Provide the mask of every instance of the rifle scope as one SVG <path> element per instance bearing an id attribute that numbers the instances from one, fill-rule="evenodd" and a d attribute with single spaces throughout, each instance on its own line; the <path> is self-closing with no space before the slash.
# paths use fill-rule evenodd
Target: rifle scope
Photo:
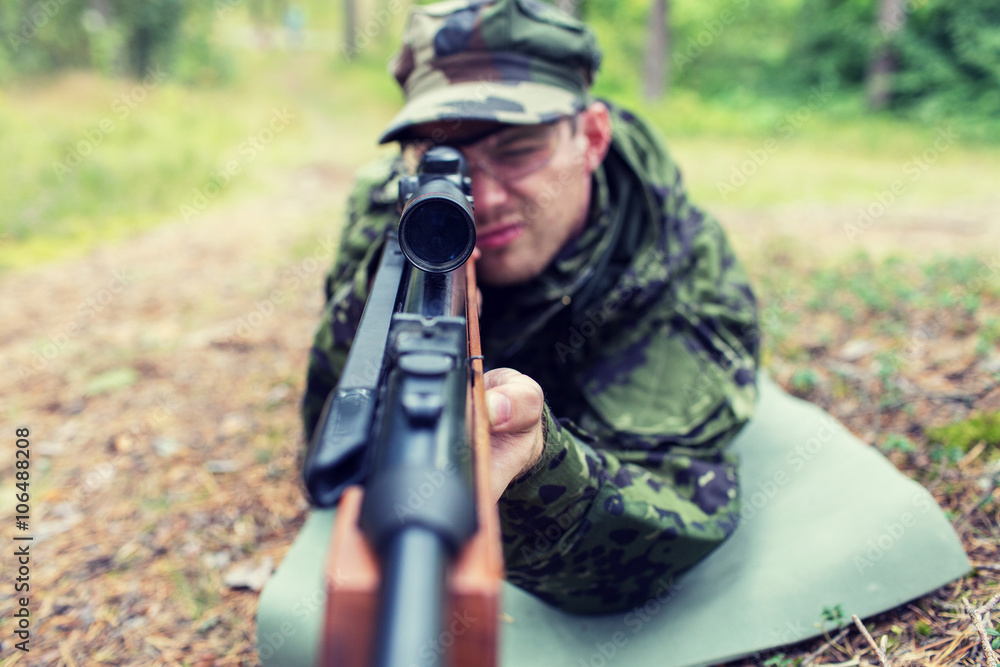
<path id="1" fill-rule="evenodd" d="M 398 237 L 402 252 L 413 265 L 424 271 L 432 273 L 447 273 L 463 265 L 473 252 L 476 236 L 470 190 L 470 181 L 467 175 L 465 157 L 456 149 L 445 146 L 437 146 L 428 150 L 421 159 L 415 176 L 405 177 L 400 182 L 400 201 L 406 202 L 399 221 Z"/>

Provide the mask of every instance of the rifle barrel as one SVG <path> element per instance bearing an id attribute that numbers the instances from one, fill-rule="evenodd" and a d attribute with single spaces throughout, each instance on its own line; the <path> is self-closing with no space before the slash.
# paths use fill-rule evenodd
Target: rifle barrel
<path id="1" fill-rule="evenodd" d="M 372 543 L 381 563 L 381 588 L 379 596 L 379 620 L 375 651 L 377 667 L 438 667 L 447 587 L 445 573 L 460 549 L 476 531 L 477 521 L 471 454 L 467 443 L 468 351 L 468 324 L 465 318 L 450 315 L 456 310 L 465 311 L 464 285 L 455 274 L 428 274 L 415 271 L 409 283 L 413 292 L 406 302 L 430 307 L 433 314 L 397 313 L 392 319 L 387 356 L 393 361 L 388 371 L 386 393 L 378 431 L 376 460 L 361 509 L 361 529 Z"/>
<path id="2" fill-rule="evenodd" d="M 375 649 L 375 667 L 439 667 L 442 663 L 444 614 L 446 599 L 446 574 L 452 558 L 440 536 L 433 532 L 419 527 L 413 527 L 399 533 L 389 544 L 383 555 L 378 624 L 381 639 Z"/>

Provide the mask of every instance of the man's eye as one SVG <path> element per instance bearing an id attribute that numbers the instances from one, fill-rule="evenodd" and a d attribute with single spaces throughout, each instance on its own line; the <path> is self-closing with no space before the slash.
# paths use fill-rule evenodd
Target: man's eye
<path id="1" fill-rule="evenodd" d="M 409 173 L 415 173 L 419 164 L 420 160 L 430 147 L 429 143 L 416 143 L 405 146 L 402 153 L 404 165 L 408 169 Z"/>
<path id="2" fill-rule="evenodd" d="M 501 162 L 516 162 L 522 160 L 529 159 L 535 156 L 544 149 L 544 146 L 539 144 L 523 144 L 519 145 L 507 147 L 502 150 L 498 151 L 492 156 L 494 161 Z"/>

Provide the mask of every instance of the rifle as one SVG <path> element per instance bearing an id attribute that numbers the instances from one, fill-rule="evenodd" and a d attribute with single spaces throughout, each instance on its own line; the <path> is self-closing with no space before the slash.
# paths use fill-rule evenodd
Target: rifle
<path id="1" fill-rule="evenodd" d="M 489 498 L 489 430 L 485 402 L 474 263 L 467 261 L 475 247 L 475 229 L 464 157 L 454 148 L 439 146 L 423 155 L 416 175 L 401 180 L 399 233 L 389 233 L 362 317 L 337 387 L 328 399 L 304 461 L 303 480 L 313 505 L 323 508 L 338 506 L 332 544 L 326 566 L 327 604 L 320 664 L 347 667 L 495 665 L 497 660 L 497 622 L 503 568 L 498 515 Z"/>

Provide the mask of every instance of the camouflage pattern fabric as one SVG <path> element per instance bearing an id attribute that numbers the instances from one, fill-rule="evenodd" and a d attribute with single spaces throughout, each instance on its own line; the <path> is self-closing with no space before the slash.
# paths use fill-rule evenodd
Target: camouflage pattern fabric
<path id="1" fill-rule="evenodd" d="M 550 603 L 571 612 L 596 613 L 623 610 L 641 603 L 720 544 L 736 527 L 739 507 L 736 460 L 724 448 L 750 416 L 755 402 L 758 337 L 755 301 L 747 279 L 716 220 L 688 203 L 678 170 L 651 129 L 629 113 L 612 107 L 613 140 L 609 154 L 596 173 L 588 226 L 537 279 L 515 288 L 483 289 L 482 337 L 488 367 L 510 366 L 536 379 L 545 391 L 548 434 L 542 459 L 530 473 L 513 482 L 499 501 L 508 580 Z M 334 386 L 357 327 L 384 232 L 396 222 L 397 161 L 383 160 L 362 171 L 350 200 L 340 255 L 325 285 L 328 302 L 312 352 L 302 417 L 311 434 L 326 396 Z"/>
<path id="2" fill-rule="evenodd" d="M 594 36 L 583 23 L 538 0 L 479 0 L 471 2 L 443 2 L 413 8 L 401 48 L 391 68 L 408 101 L 379 140 L 384 143 L 403 138 L 408 126 L 429 121 L 454 119 L 495 121 L 514 124 L 529 124 L 547 122 L 580 110 L 601 58 Z"/>

